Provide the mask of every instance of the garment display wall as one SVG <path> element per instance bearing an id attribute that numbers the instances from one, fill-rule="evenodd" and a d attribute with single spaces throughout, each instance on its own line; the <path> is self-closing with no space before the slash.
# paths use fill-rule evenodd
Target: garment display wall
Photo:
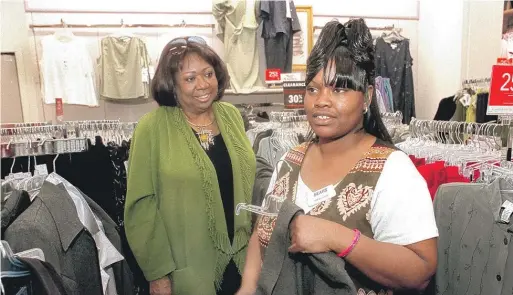
<path id="1" fill-rule="evenodd" d="M 402 29 L 402 34 L 410 40 L 410 50 L 413 61 L 413 76 L 417 117 L 422 118 L 433 118 L 441 97 L 446 97 L 464 79 L 487 76 L 491 65 L 499 54 L 500 47 L 492 31 L 501 30 L 502 3 L 498 1 L 451 3 L 451 9 L 439 11 L 437 4 L 419 2 L 417 14 L 409 13 L 406 6 L 389 5 L 376 9 L 362 9 L 357 5 L 350 10 L 328 7 L 324 4 L 298 0 L 295 5 L 312 5 L 314 14 L 314 26 L 321 26 L 335 17 L 342 21 L 348 20 L 343 15 L 364 16 L 369 26 L 394 26 Z M 15 52 L 17 55 L 20 89 L 22 100 L 24 120 L 31 121 L 52 120 L 55 112 L 53 106 L 42 105 L 41 85 L 37 60 L 41 58 L 35 49 L 41 37 L 55 32 L 55 30 L 41 29 L 29 30 L 29 24 L 51 24 L 60 23 L 61 18 L 70 23 L 99 24 L 97 23 L 119 24 L 122 17 L 126 23 L 169 24 L 179 24 L 183 21 L 189 24 L 216 24 L 212 14 L 193 14 L 190 5 L 183 9 L 179 5 L 172 8 L 178 11 L 191 11 L 185 14 L 176 14 L 166 11 L 162 14 L 154 13 L 132 13 L 99 12 L 81 13 L 79 8 L 69 13 L 60 12 L 53 6 L 45 9 L 54 8 L 53 13 L 44 13 L 46 4 L 37 2 L 37 9 L 27 13 L 24 4 L 19 1 L 2 1 L 2 28 L 13 28 L 1 34 L 1 52 Z M 145 103 L 135 102 L 122 104 L 100 101 L 99 108 L 89 108 L 68 106 L 66 119 L 121 119 L 125 121 L 134 121 L 155 106 L 151 102 Z M 151 58 L 155 59 L 159 42 L 171 35 L 195 35 L 206 36 L 208 41 L 219 53 L 224 54 L 224 45 L 210 30 L 189 28 L 177 29 L 156 28 L 152 29 L 130 28 L 131 32 L 145 38 Z M 89 51 L 93 60 L 97 58 L 100 39 L 118 30 L 112 29 L 78 29 L 72 31 L 78 36 L 85 37 L 90 45 Z M 283 101 L 280 94 L 243 95 L 246 102 Z M 264 45 L 262 41 L 259 59 L 263 64 L 266 58 Z M 226 100 L 240 102 L 240 96 L 227 95 Z M 318 37 L 319 29 L 314 32 L 314 41 Z M 444 49 L 449 47 L 456 49 L 449 52 Z M 440 22 L 440 17 L 446 21 Z"/>
<path id="2" fill-rule="evenodd" d="M 157 61 L 160 51 L 167 41 L 174 37 L 184 35 L 197 35 L 203 37 L 221 56 L 225 56 L 225 47 L 221 39 L 216 35 L 218 30 L 207 25 L 215 25 L 217 21 L 212 14 L 207 15 L 203 14 L 150 14 L 140 13 L 136 14 L 82 13 L 56 13 L 34 12 L 20 14 L 19 7 L 12 3 L 2 6 L 14 14 L 6 16 L 5 20 L 16 22 L 25 21 L 22 27 L 26 28 L 31 25 L 60 24 L 61 19 L 70 24 L 110 24 L 111 28 L 72 28 L 71 32 L 83 40 L 93 64 L 100 55 L 101 40 L 110 35 L 124 31 L 139 37 L 143 39 L 153 65 Z M 43 28 L 23 29 L 25 36 L 17 36 L 17 43 L 14 47 L 24 59 L 19 67 L 24 71 L 20 74 L 23 78 L 20 83 L 25 101 L 23 110 L 26 115 L 26 120 L 32 121 L 55 120 L 55 109 L 54 105 L 43 104 L 41 68 L 42 51 L 41 42 L 44 37 L 55 33 L 65 31 L 61 28 Z M 99 107 L 89 107 L 70 105 L 64 105 L 64 116 L 65 120 L 119 119 L 123 121 L 137 121 L 141 115 L 157 106 L 151 100 L 109 101 L 99 99 Z M 393 19 L 397 12 L 384 10 L 383 15 L 390 15 L 391 18 L 383 19 L 368 17 L 366 21 L 370 27 L 394 26 L 402 29 L 402 34 L 411 40 L 411 53 L 415 61 L 417 53 L 417 43 L 416 28 L 418 20 L 413 18 Z M 240 103 L 283 102 L 283 93 L 273 91 L 256 92 L 249 94 L 232 94 L 228 91 L 224 99 L 229 102 Z M 260 77 L 264 77 L 263 73 L 266 63 L 265 46 L 260 25 L 257 34 L 259 43 Z M 328 16 L 315 16 L 315 5 L 306 2 L 296 1 L 296 5 L 311 5 L 314 13 L 313 24 L 317 26 L 322 26 L 334 17 Z M 152 28 L 141 28 L 129 27 L 121 29 L 121 18 L 126 25 L 135 24 L 144 24 L 157 25 Z M 320 30 L 316 29 L 313 34 L 313 42 L 317 39 Z M 342 23 L 350 18 L 342 16 L 338 18 Z M 179 26 L 170 28 L 158 24 L 175 25 Z M 380 35 L 383 31 L 373 31 L 374 35 Z M 416 70 L 414 66 L 413 71 L 414 81 L 416 78 Z M 7 43 L 14 44 L 11 40 L 5 40 L 3 44 Z M 14 38 L 6 35 L 1 38 Z M 198 23 L 204 27 L 195 27 Z M 17 19 L 11 16 L 18 14 Z M 185 26 L 179 27 L 183 22 Z M 344 15 L 342 10 L 339 15 Z M 180 11 L 179 7 L 175 8 Z"/>

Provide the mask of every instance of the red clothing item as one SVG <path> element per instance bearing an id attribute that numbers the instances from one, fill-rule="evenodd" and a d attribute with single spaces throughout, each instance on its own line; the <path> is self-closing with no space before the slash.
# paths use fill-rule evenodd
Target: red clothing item
<path id="1" fill-rule="evenodd" d="M 459 174 L 458 167 L 454 166 L 449 166 L 445 167 L 445 161 L 436 161 L 436 162 L 419 166 L 416 168 L 426 181 L 429 190 L 433 201 L 439 186 L 446 183 L 462 182 L 467 183 L 471 181 L 467 178 L 466 178 Z"/>
<path id="2" fill-rule="evenodd" d="M 415 166 L 418 167 L 422 165 L 425 165 L 426 163 L 426 162 L 425 158 L 416 158 L 415 156 L 411 155 L 409 155 L 410 158 Z"/>

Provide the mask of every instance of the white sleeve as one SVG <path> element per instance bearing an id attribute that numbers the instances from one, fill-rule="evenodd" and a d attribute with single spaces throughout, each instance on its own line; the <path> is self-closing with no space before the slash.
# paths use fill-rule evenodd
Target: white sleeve
<path id="1" fill-rule="evenodd" d="M 370 223 L 374 234 L 374 239 L 378 241 L 401 245 L 408 245 L 428 239 L 438 237 L 438 231 L 435 220 L 432 200 L 427 185 L 425 181 L 407 155 L 399 150 L 391 154 L 385 163 L 382 173 L 377 182 L 371 203 Z"/>

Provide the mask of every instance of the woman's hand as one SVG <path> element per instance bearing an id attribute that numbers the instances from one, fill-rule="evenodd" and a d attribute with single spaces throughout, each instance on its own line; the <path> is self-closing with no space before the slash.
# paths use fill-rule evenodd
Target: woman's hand
<path id="1" fill-rule="evenodd" d="M 255 291 L 246 290 L 242 288 L 240 290 L 239 289 L 235 295 L 254 295 L 255 293 Z"/>
<path id="2" fill-rule="evenodd" d="M 169 276 L 166 276 L 162 278 L 157 280 L 151 281 L 149 286 L 150 288 L 150 295 L 170 295 L 172 294 L 171 281 L 168 277 Z"/>
<path id="3" fill-rule="evenodd" d="M 299 252 L 306 253 L 322 253 L 331 251 L 330 245 L 330 238 L 333 234 L 334 230 L 334 225 L 339 225 L 330 221 L 319 218 L 306 215 L 299 215 L 293 219 L 290 225 L 291 245 L 289 248 L 289 252 L 295 253 Z"/>

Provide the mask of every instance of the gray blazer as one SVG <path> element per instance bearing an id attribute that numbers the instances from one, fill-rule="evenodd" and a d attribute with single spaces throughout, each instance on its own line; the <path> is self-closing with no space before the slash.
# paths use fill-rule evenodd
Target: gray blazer
<path id="1" fill-rule="evenodd" d="M 261 274 L 258 283 L 256 295 L 276 294 L 299 295 L 352 295 L 357 294 L 355 286 L 345 269 L 345 261 L 333 253 L 305 254 L 300 253 L 296 254 L 291 254 L 287 251 L 290 245 L 289 226 L 294 217 L 300 214 L 304 214 L 302 210 L 290 201 L 286 200 L 282 206 L 269 244 L 265 252 Z"/>
<path id="2" fill-rule="evenodd" d="M 116 249 L 120 253 L 124 256 L 119 228 L 117 225 L 112 219 L 98 204 L 81 192 L 82 195 L 95 215 L 99 218 L 103 225 L 104 231 L 106 236 Z M 116 290 L 119 295 L 130 295 L 134 294 L 133 275 L 126 260 L 114 263 L 112 266 L 116 283 Z"/>
<path id="3" fill-rule="evenodd" d="M 51 264 L 62 278 L 67 295 L 103 295 L 98 257 L 95 241 L 88 231 L 84 227 L 78 218 L 75 207 L 65 188 L 61 185 L 56 186 L 46 181 L 40 191 L 38 196 L 32 203 L 6 230 L 4 239 L 8 241 L 14 252 L 18 252 L 33 248 L 41 248 L 45 255 L 45 260 Z M 103 210 L 87 197 L 86 200 L 95 214 L 101 219 L 107 236 L 118 250 L 121 250 L 121 242 L 115 238 L 115 227 L 104 216 Z M 119 294 L 132 294 L 130 273 L 122 266 L 113 265 L 117 288 Z M 126 281 L 130 281 L 129 289 L 125 289 Z"/>

